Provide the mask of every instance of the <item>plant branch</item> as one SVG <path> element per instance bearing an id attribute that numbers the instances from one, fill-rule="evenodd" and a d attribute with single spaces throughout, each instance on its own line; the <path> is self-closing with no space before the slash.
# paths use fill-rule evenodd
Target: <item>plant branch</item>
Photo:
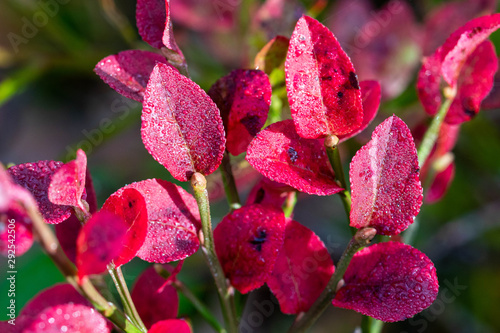
<path id="1" fill-rule="evenodd" d="M 337 291 L 341 286 L 341 282 L 351 260 L 355 253 L 361 248 L 370 243 L 370 242 L 376 234 L 376 229 L 369 227 L 358 230 L 355 234 L 344 251 L 339 261 L 335 271 L 327 286 L 315 302 L 307 312 L 301 316 L 297 316 L 296 320 L 288 332 L 293 333 L 305 332 L 321 315 L 331 303 Z"/>
<path id="2" fill-rule="evenodd" d="M 231 211 L 236 209 L 241 208 L 241 204 L 235 181 L 233 174 L 232 169 L 229 153 L 226 148 L 223 156 L 221 164 L 219 168 L 221 172 L 222 179 L 227 200 Z"/>
<path id="3" fill-rule="evenodd" d="M 364 333 L 380 333 L 383 327 L 384 322 L 381 321 L 371 317 L 363 315 L 361 325 L 361 332 Z"/>
<path id="4" fill-rule="evenodd" d="M 234 298 L 234 288 L 227 282 L 223 271 L 215 251 L 214 245 L 212 228 L 211 224 L 210 209 L 207 190 L 206 189 L 206 179 L 201 173 L 194 173 L 191 179 L 191 185 L 194 191 L 194 195 L 199 207 L 203 236 L 200 235 L 200 241 L 203 254 L 204 253 L 206 260 L 216 284 L 228 333 L 237 333 L 238 329 L 238 322 Z"/>

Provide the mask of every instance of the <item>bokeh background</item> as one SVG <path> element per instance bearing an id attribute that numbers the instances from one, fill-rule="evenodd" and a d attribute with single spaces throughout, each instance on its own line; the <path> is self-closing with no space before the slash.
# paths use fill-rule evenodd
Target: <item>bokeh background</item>
<path id="1" fill-rule="evenodd" d="M 69 160 L 77 147 L 86 150 L 100 205 L 118 188 L 135 181 L 156 177 L 174 181 L 166 170 L 147 153 L 140 138 L 140 104 L 119 95 L 101 81 L 93 71 L 95 64 L 104 57 L 128 49 L 153 49 L 139 38 L 135 25 L 135 1 L 94 0 L 1 0 L 0 5 L 0 161 L 6 165 L 45 160 Z M 498 11 L 496 1 L 392 1 L 389 8 L 387 1 L 241 0 L 191 1 L 171 0 L 176 39 L 186 58 L 192 79 L 206 90 L 220 77 L 237 68 L 252 68 L 255 55 L 268 40 L 278 34 L 289 37 L 296 21 L 304 13 L 316 17 L 332 30 L 352 59 L 361 79 L 378 79 L 383 83 L 384 99 L 378 115 L 370 129 L 341 146 L 345 168 L 357 149 L 369 139 L 372 128 L 394 113 L 413 126 L 426 117 L 416 96 L 415 79 L 422 57 L 429 54 L 456 28 L 474 17 Z M 495 109 L 493 90 L 490 106 L 471 121 L 463 125 L 458 143 L 453 151 L 456 164 L 456 177 L 442 201 L 422 206 L 414 245 L 429 256 L 436 266 L 441 288 L 436 303 L 410 321 L 385 325 L 383 332 L 500 332 L 500 154 L 500 110 Z M 294 218 L 315 231 L 326 244 L 336 262 L 351 236 L 339 198 L 300 195 Z M 17 258 L 16 299 L 18 310 L 39 291 L 64 279 L 36 244 L 24 255 Z M 241 332 L 284 332 L 294 317 L 282 315 L 267 288 L 263 287 L 250 296 L 243 316 Z M 187 260 L 179 278 L 217 311 L 218 305 L 211 278 L 198 252 Z M 310 332 L 352 332 L 362 319 L 358 313 L 331 307 Z M 233 159 L 238 177 L 238 184 L 244 198 L 258 177 L 244 161 L 244 155 Z M 219 175 L 215 174 L 210 178 L 214 223 L 219 222 L 228 209 L 222 194 Z M 196 332 L 210 332 L 209 328 L 186 300 L 181 298 L 180 315 L 191 318 Z M 0 258 L 0 309 L 7 305 L 6 260 Z M 129 285 L 148 264 L 137 259 L 123 268 Z M 283 86 L 275 86 L 274 93 L 283 104 L 282 117 L 289 117 Z M 500 34 L 491 35 L 498 53 L 500 46 Z M 0 310 L 0 320 L 8 319 Z"/>

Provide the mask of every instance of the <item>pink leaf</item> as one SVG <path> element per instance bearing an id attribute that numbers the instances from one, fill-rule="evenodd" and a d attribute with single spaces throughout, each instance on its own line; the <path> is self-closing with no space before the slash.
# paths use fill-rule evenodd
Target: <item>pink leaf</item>
<path id="1" fill-rule="evenodd" d="M 249 145 L 246 158 L 249 163 L 263 175 L 271 180 L 286 184 L 306 193 L 320 195 L 331 195 L 339 192 L 343 189 L 337 184 L 323 146 L 319 140 L 302 138 L 297 134 L 292 120 L 285 120 L 271 125 L 259 133 Z"/>
<path id="2" fill-rule="evenodd" d="M 142 124 L 141 134 L 145 147 L 156 160 L 168 169 L 174 178 L 181 181 L 187 181 L 195 171 L 207 175 L 215 171 L 221 162 L 225 147 L 224 129 L 218 108 L 206 93 L 195 83 L 167 65 L 158 63 L 152 73 L 146 91 L 143 105 Z"/>
<path id="3" fill-rule="evenodd" d="M 167 19 L 166 6 L 168 6 L 167 0 L 138 0 L 136 8 L 136 22 L 140 36 L 145 41 L 155 48 L 160 49 L 164 46 L 163 39 Z"/>
<path id="4" fill-rule="evenodd" d="M 341 135 L 349 133 L 355 130 L 362 124 L 363 114 L 359 83 L 351 62 L 332 33 L 327 28 L 317 21 L 304 15 L 298 22 L 292 35 L 285 65 L 287 94 L 294 123 L 300 136 L 306 138 L 321 138 L 330 134 Z"/>
<path id="5" fill-rule="evenodd" d="M 363 121 L 360 127 L 354 131 L 345 135 L 339 136 L 340 141 L 344 141 L 358 134 L 368 127 L 375 117 L 379 108 L 381 99 L 381 87 L 379 82 L 375 81 L 361 81 L 360 86 L 362 99 L 363 111 Z"/>
<path id="6" fill-rule="evenodd" d="M 67 332 L 92 333 L 107 333 L 111 330 L 108 328 L 106 319 L 92 307 L 79 304 L 68 303 L 48 308 L 41 312 L 28 328 L 23 331 L 25 333 L 44 333 Z"/>
<path id="7" fill-rule="evenodd" d="M 139 250 L 142 246 L 146 237 L 148 230 L 148 218 L 145 200 L 140 192 L 131 188 L 129 189 L 125 189 L 119 193 L 114 194 L 109 197 L 104 204 L 101 211 L 108 211 L 122 217 L 128 226 L 126 237 L 122 246 L 122 251 L 117 259 L 113 261 L 114 265 L 118 267 L 128 262 L 134 258 Z"/>
<path id="8" fill-rule="evenodd" d="M 441 94 L 441 63 L 439 54 L 435 54 L 424 59 L 422 67 L 418 74 L 417 81 L 417 90 L 418 96 L 425 110 L 429 115 L 434 116 L 438 111 L 442 101 Z"/>
<path id="9" fill-rule="evenodd" d="M 104 210 L 98 212 L 91 217 L 82 228 L 77 240 L 77 255 L 76 262 L 80 279 L 87 275 L 104 273 L 107 269 L 107 265 L 118 258 L 123 250 L 123 245 L 126 240 L 128 225 L 122 217 Z"/>
<path id="10" fill-rule="evenodd" d="M 184 57 L 175 40 L 173 32 L 172 23 L 170 15 L 170 0 L 165 0 L 166 18 L 164 26 L 164 33 L 163 31 L 162 41 L 166 48 L 173 52 L 177 53 L 177 55 L 181 57 L 184 62 Z"/>
<path id="11" fill-rule="evenodd" d="M 446 41 L 438 51 L 441 55 L 442 69 L 442 74 L 445 81 L 452 87 L 456 85 L 462 68 L 470 54 L 472 54 L 478 45 L 488 38 L 492 32 L 496 31 L 500 26 L 500 14 L 494 14 L 477 18 L 470 21 L 460 28 L 455 31 Z"/>
<path id="12" fill-rule="evenodd" d="M 30 219 L 23 208 L 17 203 L 15 202 L 10 204 L 9 208 L 3 211 L 0 210 L 0 253 L 6 257 L 12 258 L 13 253 L 17 257 L 21 256 L 30 249 L 33 243 L 32 227 Z"/>
<path id="13" fill-rule="evenodd" d="M 83 204 L 81 200 L 85 190 L 85 186 L 87 163 L 87 158 L 83 150 L 79 149 L 75 160 L 70 161 L 66 163 L 58 170 L 53 175 L 48 190 L 48 196 L 50 201 L 55 204 L 72 206 L 76 207 L 85 212 L 87 209 Z"/>
<path id="14" fill-rule="evenodd" d="M 221 115 L 227 135 L 227 150 L 233 155 L 238 155 L 242 153 L 246 150 L 249 143 L 262 128 L 266 121 L 271 101 L 271 87 L 269 79 L 265 73 L 259 70 L 248 70 L 238 69 L 223 77 L 216 82 L 209 90 L 208 94 L 216 104 L 220 110 Z"/>
<path id="15" fill-rule="evenodd" d="M 498 68 L 498 61 L 493 44 L 487 40 L 478 46 L 468 58 L 463 66 L 457 83 L 458 89 L 457 95 L 453 101 L 446 116 L 445 121 L 450 124 L 459 124 L 473 118 L 479 111 L 482 100 L 488 95 L 493 86 L 494 76 Z"/>
<path id="16" fill-rule="evenodd" d="M 455 165 L 452 161 L 444 170 L 436 174 L 433 181 L 426 194 L 424 199 L 426 203 L 430 204 L 439 201 L 446 193 L 454 177 L 455 173 Z"/>
<path id="17" fill-rule="evenodd" d="M 351 162 L 350 175 L 352 194 L 352 208 L 350 216 L 350 223 L 352 227 L 360 228 L 368 226 L 376 228 L 379 234 L 388 235 L 395 235 L 406 229 L 413 221 L 414 217 L 418 214 L 422 201 L 422 189 L 419 178 L 419 169 L 416 149 L 410 131 L 404 122 L 396 116 L 392 116 L 379 125 L 372 134 L 372 140 L 358 151 Z"/>
<path id="18" fill-rule="evenodd" d="M 49 160 L 32 163 L 28 163 L 16 165 L 11 167 L 7 170 L 10 174 L 15 183 L 20 185 L 30 191 L 37 202 L 40 212 L 47 223 L 52 224 L 56 224 L 68 219 L 72 212 L 72 207 L 56 205 L 49 201 L 48 191 L 52 176 L 56 171 L 62 167 L 63 163 L 56 161 L 47 161 Z"/>
<path id="19" fill-rule="evenodd" d="M 283 212 L 270 206 L 254 204 L 233 211 L 224 217 L 214 230 L 214 242 L 216 252 L 226 276 L 237 290 L 244 294 L 261 286 L 265 283 L 272 271 L 279 251 L 283 244 L 285 222 Z"/>
<path id="20" fill-rule="evenodd" d="M 295 192 L 294 188 L 280 183 L 275 182 L 264 177 L 253 187 L 248 196 L 246 203 L 246 205 L 257 204 L 263 204 L 272 206 L 276 208 L 280 209 L 286 200 L 288 195 Z"/>
<path id="21" fill-rule="evenodd" d="M 189 324 L 185 320 L 179 319 L 168 319 L 155 323 L 148 331 L 148 333 L 192 333 L 192 330 Z"/>
<path id="22" fill-rule="evenodd" d="M 255 68 L 263 71 L 267 74 L 270 75 L 273 70 L 282 66 L 286 58 L 287 53 L 289 45 L 289 39 L 283 36 L 279 35 L 269 41 L 259 52 L 256 56 L 254 62 Z"/>
<path id="23" fill-rule="evenodd" d="M 167 319 L 176 318 L 178 310 L 179 302 L 177 291 L 172 285 L 166 285 L 164 288 L 165 279 L 156 272 L 153 266 L 149 266 L 139 277 L 135 283 L 131 295 L 140 316 L 147 328 L 151 328 L 155 322 Z"/>
<path id="24" fill-rule="evenodd" d="M 115 55 L 111 55 L 101 60 L 96 66 L 94 70 L 100 77 L 106 83 L 119 93 L 126 97 L 142 102 L 144 97 L 144 93 L 151 73 L 156 63 L 167 63 L 166 59 L 160 55 L 152 52 L 140 50 L 126 50 Z"/>
<path id="25" fill-rule="evenodd" d="M 430 259 L 418 250 L 408 245 L 397 242 L 383 242 L 367 247 L 356 253 L 350 263 L 344 276 L 345 285 L 339 289 L 333 301 L 334 306 L 350 309 L 386 322 L 402 321 L 415 315 L 431 305 L 436 298 L 438 291 L 438 283 L 435 269 Z"/>
<path id="26" fill-rule="evenodd" d="M 271 290 L 278 300 L 280 305 L 281 311 L 286 314 L 295 314 L 307 311 L 319 296 L 328 283 L 335 269 L 331 258 L 323 242 L 310 230 L 306 227 L 295 221 L 289 221 L 286 226 L 284 243 L 283 247 L 280 251 L 273 271 L 267 282 Z"/>
<path id="27" fill-rule="evenodd" d="M 201 226 L 198 208 L 196 201 L 193 196 L 178 186 L 163 180 L 155 179 L 151 179 L 130 184 L 119 190 L 114 194 L 119 194 L 126 189 L 135 189 L 140 192 L 145 199 L 149 223 L 147 236 L 142 246 L 137 253 L 138 257 L 149 262 L 164 263 L 183 259 L 193 254 L 199 248 L 198 232 Z"/>

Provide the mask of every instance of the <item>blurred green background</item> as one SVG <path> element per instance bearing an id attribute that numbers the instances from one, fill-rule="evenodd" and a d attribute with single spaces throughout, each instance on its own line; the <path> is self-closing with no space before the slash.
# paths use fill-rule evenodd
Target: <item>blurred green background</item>
<path id="1" fill-rule="evenodd" d="M 27 21 L 33 23 L 43 8 L 39 4 L 51 1 L 1 0 L 0 5 L 0 162 L 15 164 L 43 160 L 69 160 L 77 146 L 87 150 L 90 169 L 100 204 L 117 189 L 132 182 L 155 177 L 172 180 L 168 172 L 147 153 L 140 138 L 140 105 L 117 94 L 93 73 L 94 65 L 104 57 L 128 49 L 153 49 L 139 38 L 135 25 L 135 1 L 94 1 L 68 0 L 57 2 L 53 14 L 27 37 L 13 42 L 13 33 L 21 37 Z M 432 205 L 424 205 L 418 217 L 419 224 L 414 245 L 429 256 L 436 266 L 441 288 L 435 304 L 411 320 L 385 325 L 383 332 L 500 332 L 500 167 L 500 110 L 489 110 L 480 113 L 475 119 L 463 125 L 459 140 L 454 150 L 456 165 L 455 181 L 442 201 Z M 192 79 L 205 89 L 232 69 L 251 66 L 256 52 L 267 42 L 269 31 L 255 24 L 253 16 L 261 3 L 257 1 L 228 1 L 226 9 L 234 21 L 230 29 L 204 31 L 174 20 L 174 29 L 178 43 L 186 57 Z M 341 202 L 336 198 L 300 195 L 294 218 L 315 231 L 327 245 L 336 263 L 350 236 Z M 36 244 L 29 252 L 17 259 L 16 303 L 19 309 L 39 291 L 64 279 Z M 283 332 L 294 318 L 280 314 L 278 307 L 264 313 L 259 308 L 273 297 L 264 286 L 249 297 L 243 318 L 242 332 Z M 415 93 L 414 83 L 417 66 L 412 73 L 412 80 L 402 94 L 383 103 L 373 126 L 394 113 L 410 124 L 424 115 Z M 187 261 L 179 278 L 217 311 L 218 305 L 211 278 L 198 252 Z M 334 1 L 285 1 L 290 20 L 279 27 L 279 32 L 289 37 L 296 19 L 304 11 L 326 21 L 335 5 Z M 358 313 L 331 307 L 310 332 L 352 332 L 361 319 Z M 179 315 L 191 317 L 196 333 L 211 330 L 183 298 Z M 413 10 L 419 24 L 423 23 L 427 14 L 442 1 L 407 2 Z M 350 140 L 341 146 L 345 167 L 362 143 L 369 139 L 370 131 L 366 131 L 358 141 Z M 124 268 L 124 273 L 131 286 L 136 276 L 149 264 L 137 259 Z M 6 260 L 0 258 L 0 309 L 6 307 L 8 286 L 4 277 Z M 214 223 L 218 222 L 227 211 L 227 204 L 213 189 Z M 243 198 L 252 185 L 251 181 L 241 181 Z M 113 130 L 108 133 L 102 131 L 103 122 L 112 121 Z M 499 33 L 491 36 L 498 51 L 500 44 Z M 374 9 L 383 6 L 385 1 L 374 1 Z M 0 320 L 6 320 L 5 311 L 0 311 Z M 216 174 L 211 180 L 216 183 L 218 179 Z M 442 298 L 443 291 L 449 298 Z"/>

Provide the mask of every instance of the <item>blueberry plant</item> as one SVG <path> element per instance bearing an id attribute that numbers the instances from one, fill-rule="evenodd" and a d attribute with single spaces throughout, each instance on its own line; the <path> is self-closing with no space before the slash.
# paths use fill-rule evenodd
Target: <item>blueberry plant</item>
<path id="1" fill-rule="evenodd" d="M 117 92 L 143 104 L 141 134 L 145 149 L 179 181 L 191 184 L 192 194 L 176 184 L 160 179 L 146 179 L 121 187 L 98 207 L 85 152 L 79 149 L 75 159 L 66 163 L 46 160 L 0 168 L 1 252 L 7 256 L 24 254 L 36 239 L 68 280 L 41 292 L 28 303 L 15 321 L 2 322 L 1 327 L 13 332 L 196 332 L 187 318 L 177 318 L 180 292 L 187 297 L 216 332 L 238 332 L 241 313 L 236 307 L 236 294 L 246 294 L 266 284 L 277 299 L 282 313 L 296 316 L 288 332 L 304 332 L 332 305 L 364 314 L 362 332 L 379 332 L 382 322 L 405 321 L 430 306 L 438 295 L 438 280 L 433 263 L 402 234 L 414 221 L 424 200 L 428 202 L 440 200 L 454 176 L 453 161 L 449 156 L 459 134 L 460 124 L 473 118 L 493 86 L 498 60 L 489 37 L 500 25 L 500 13 L 473 18 L 454 32 L 424 60 L 416 82 L 418 96 L 431 120 L 412 130 L 395 114 L 378 123 L 371 136 L 350 161 L 348 174 L 344 172 L 339 150 L 343 142 L 360 134 L 375 119 L 385 87 L 376 80 L 359 81 L 356 69 L 332 31 L 307 14 L 299 18 L 290 37 L 275 36 L 255 57 L 256 69 L 235 69 L 215 82 L 207 93 L 189 78 L 189 64 L 174 38 L 169 0 L 138 0 L 136 16 L 139 33 L 156 51 L 127 50 L 100 60 L 94 71 Z M 353 236 L 335 264 L 322 239 L 292 216 L 298 192 L 321 196 L 338 196 L 342 200 Z M 177 278 L 184 261 L 200 249 L 203 254 L 220 301 L 223 323 Z M 230 210 L 216 227 L 212 227 L 206 176 L 220 171 Z M 233 175 L 231 159 L 240 154 L 262 177 L 243 204 Z M 152 264 L 137 279 L 131 293 L 120 268 L 137 257 Z M 282 106 L 273 99 L 276 80 L 285 86 L 290 115 L 282 117 Z M 110 274 L 121 301 L 114 300 L 101 282 L 105 272 Z M 314 271 L 304 276 L 300 267 L 314 257 Z M 15 220 L 15 243 L 11 236 L 10 220 Z M 279 109 L 278 116 L 268 117 L 271 108 Z"/>

